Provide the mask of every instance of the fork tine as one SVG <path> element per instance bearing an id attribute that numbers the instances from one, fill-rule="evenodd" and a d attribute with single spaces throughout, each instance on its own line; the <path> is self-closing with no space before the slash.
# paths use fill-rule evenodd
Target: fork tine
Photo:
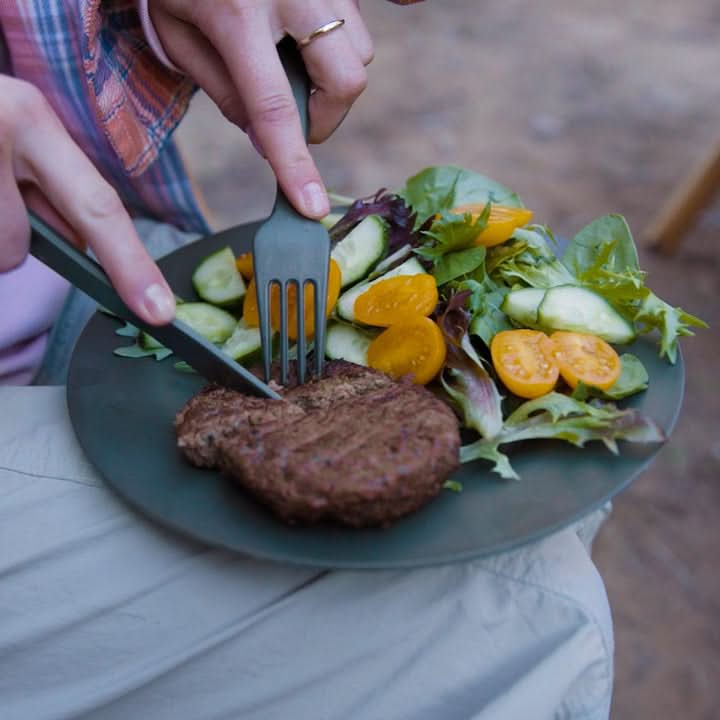
<path id="1" fill-rule="evenodd" d="M 288 383 L 289 361 L 289 344 L 288 321 L 288 301 L 287 294 L 290 284 L 288 281 L 280 283 L 280 323 L 281 345 L 281 383 L 284 387 Z"/>
<path id="2" fill-rule="evenodd" d="M 298 280 L 296 285 L 297 295 L 297 299 L 296 303 L 297 307 L 297 344 L 296 349 L 297 353 L 297 369 L 298 383 L 302 385 L 305 381 L 306 371 L 306 343 L 304 318 L 305 314 L 305 280 Z"/>
<path id="3" fill-rule="evenodd" d="M 265 382 L 270 382 L 272 355 L 272 347 L 270 321 L 270 311 L 269 313 L 271 282 L 266 282 L 261 287 L 256 285 L 258 297 L 258 309 L 261 338 L 264 378 Z"/>
<path id="4" fill-rule="evenodd" d="M 315 353 L 316 377 L 321 378 L 323 374 L 323 370 L 325 347 L 326 315 L 327 305 L 327 290 L 329 258 L 326 256 L 323 261 L 319 265 L 318 272 L 313 281 L 315 286 L 314 291 L 314 325 L 315 331 L 314 335 Z"/>

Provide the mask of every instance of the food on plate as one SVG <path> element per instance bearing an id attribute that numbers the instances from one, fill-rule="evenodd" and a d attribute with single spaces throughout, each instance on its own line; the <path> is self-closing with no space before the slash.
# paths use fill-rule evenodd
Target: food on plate
<path id="1" fill-rule="evenodd" d="M 430 382 L 441 370 L 446 357 L 446 347 L 442 332 L 436 323 L 431 319 L 422 315 L 408 317 L 390 326 L 370 342 L 367 351 L 367 365 L 383 372 L 394 378 L 410 377 L 414 383 L 424 385 Z"/>
<path id="2" fill-rule="evenodd" d="M 411 316 L 429 316 L 436 308 L 439 300 L 436 279 L 427 273 L 408 276 L 398 276 L 379 280 L 356 298 L 353 307 L 354 316 L 359 323 L 375 326 L 388 327 Z"/>
<path id="3" fill-rule="evenodd" d="M 491 203 L 487 217 L 486 225 L 479 233 L 475 239 L 476 244 L 489 247 L 505 242 L 510 238 L 515 230 L 528 224 L 533 216 L 533 212 L 525 208 L 517 207 L 509 207 Z M 486 210 L 488 204 L 484 203 L 470 203 L 452 208 L 449 213 L 456 215 L 470 214 L 472 222 L 476 222 Z M 438 219 L 443 216 L 439 214 Z"/>
<path id="4" fill-rule="evenodd" d="M 493 337 L 490 348 L 493 365 L 500 379 L 509 390 L 519 397 L 529 399 L 539 397 L 553 390 L 559 377 L 559 366 L 555 358 L 555 348 L 551 340 L 543 332 L 526 329 L 500 331 Z"/>
<path id="5" fill-rule="evenodd" d="M 425 388 L 405 382 L 397 382 L 378 371 L 343 361 L 329 361 L 323 378 L 282 389 L 282 401 L 250 397 L 226 388 L 208 387 L 189 400 L 174 420 L 178 446 L 188 460 L 199 467 L 217 467 L 286 522 L 309 523 L 328 521 L 356 527 L 387 525 L 423 506 L 439 494 L 445 481 L 459 463 L 460 438 L 458 421 L 450 408 Z"/>
<path id="6" fill-rule="evenodd" d="M 680 340 L 705 324 L 702 320 L 662 300 L 648 286 L 628 224 L 621 216 L 612 214 L 595 219 L 562 245 L 547 226 L 538 224 L 516 193 L 480 173 L 447 165 L 423 169 L 393 192 L 382 189 L 370 197 L 338 200 L 344 207 L 325 220 L 332 243 L 328 295 L 329 322 L 324 353 L 331 361 L 344 360 L 376 369 L 402 381 L 403 393 L 423 385 L 454 409 L 467 442 L 459 454 L 462 462 L 486 460 L 492 470 L 505 478 L 518 477 L 501 446 L 536 438 L 555 439 L 581 446 L 591 441 L 604 443 L 611 452 L 619 452 L 618 441 L 662 443 L 665 435 L 652 419 L 621 403 L 652 385 L 653 379 L 629 346 L 644 334 L 656 339 L 660 357 L 675 364 Z M 193 284 L 201 302 L 179 304 L 178 315 L 247 367 L 258 362 L 260 343 L 251 254 L 225 248 L 208 256 L 194 271 Z M 131 345 L 114 351 L 125 357 L 166 357 L 169 351 L 143 335 Z M 289 336 L 296 335 L 294 288 L 289 295 Z M 312 303 L 306 288 L 306 329 L 313 334 Z M 274 290 L 272 328 L 279 329 L 278 289 Z M 361 419 L 366 408 L 361 404 L 354 412 Z M 131 327 L 118 332 L 133 336 Z"/>
<path id="7" fill-rule="evenodd" d="M 335 261 L 331 259 L 329 265 L 327 287 L 327 302 L 326 311 L 329 318 L 334 308 L 339 296 L 341 284 L 341 274 L 339 266 Z M 256 284 L 252 279 L 246 292 L 243 308 L 243 318 L 250 327 L 259 327 L 259 315 Z M 292 340 L 297 340 L 297 284 L 291 283 L 287 291 L 288 335 Z M 307 283 L 304 288 L 304 323 L 306 336 L 314 336 L 314 285 Z M 270 322 L 272 330 L 279 331 L 281 322 L 280 289 L 277 284 L 272 284 L 270 294 Z"/>
<path id="8" fill-rule="evenodd" d="M 603 390 L 609 390 L 617 381 L 621 373 L 621 361 L 617 353 L 607 342 L 596 336 L 580 333 L 556 331 L 549 338 L 555 349 L 555 354 L 561 376 L 571 388 L 575 389 L 580 383 Z"/>

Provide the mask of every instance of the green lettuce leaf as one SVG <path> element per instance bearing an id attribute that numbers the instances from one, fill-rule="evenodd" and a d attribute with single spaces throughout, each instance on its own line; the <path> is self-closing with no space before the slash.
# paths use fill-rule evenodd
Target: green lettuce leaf
<path id="1" fill-rule="evenodd" d="M 641 361 L 634 355 L 627 353 L 620 356 L 621 366 L 621 372 L 620 376 L 613 386 L 606 390 L 593 387 L 580 382 L 571 394 L 573 398 L 582 401 L 595 397 L 608 400 L 618 400 L 643 391 L 647 389 L 649 377 L 647 371 Z"/>
<path id="2" fill-rule="evenodd" d="M 617 440 L 644 443 L 658 443 L 666 440 L 663 431 L 650 419 L 633 409 L 621 410 L 611 404 L 589 404 L 558 393 L 552 392 L 539 398 L 525 402 L 508 417 L 500 433 L 493 438 L 482 438 L 461 448 L 460 457 L 462 463 L 484 458 L 493 463 L 493 471 L 508 479 L 519 479 L 507 456 L 499 450 L 499 446 L 513 442 L 532 439 L 559 439 L 581 447 L 587 442 L 594 440 L 601 441 L 612 453 L 617 454 Z"/>
<path id="3" fill-rule="evenodd" d="M 492 203 L 515 207 L 524 207 L 518 195 L 496 181 L 473 171 L 453 166 L 436 166 L 427 168 L 408 179 L 399 193 L 417 214 L 418 224 L 437 213 L 468 203 Z"/>
<path id="4" fill-rule="evenodd" d="M 667 303 L 648 290 L 647 295 L 640 304 L 634 316 L 634 321 L 640 325 L 641 331 L 647 331 L 654 328 L 661 333 L 660 348 L 660 357 L 666 356 L 673 365 L 677 358 L 678 339 L 683 336 L 693 336 L 694 332 L 689 328 L 694 327 L 708 328 L 708 325 L 703 320 Z"/>
<path id="5" fill-rule="evenodd" d="M 118 356 L 128 358 L 135 358 L 154 357 L 158 362 L 172 355 L 172 350 L 163 347 L 154 349 L 145 349 L 136 344 L 117 348 L 112 352 Z"/>
<path id="6" fill-rule="evenodd" d="M 140 333 L 139 329 L 130 323 L 126 322 L 122 327 L 115 330 L 115 334 L 121 336 L 126 337 L 137 338 Z"/>
<path id="7" fill-rule="evenodd" d="M 424 231 L 423 235 L 428 239 L 424 244 L 415 249 L 416 253 L 426 259 L 437 263 L 445 254 L 474 248 L 476 237 L 486 228 L 491 206 L 488 204 L 480 215 L 474 221 L 471 212 L 463 215 L 448 213 L 433 222 L 429 230 Z"/>
<path id="8" fill-rule="evenodd" d="M 485 248 L 481 246 L 474 246 L 464 250 L 448 253 L 441 257 L 435 265 L 431 273 L 435 278 L 438 286 L 442 286 L 446 283 L 461 277 L 471 274 L 483 265 L 485 257 Z"/>
<path id="9" fill-rule="evenodd" d="M 602 258 L 601 266 L 611 272 L 623 273 L 640 270 L 637 250 L 629 227 L 624 217 L 617 214 L 611 214 L 598 218 L 590 223 L 577 234 L 569 244 L 562 258 L 563 264 L 575 275 L 579 277 L 589 269 L 598 267 L 598 259 Z"/>
<path id="10" fill-rule="evenodd" d="M 481 338 L 488 348 L 494 335 L 501 331 L 513 329 L 512 325 L 509 321 L 507 315 L 500 309 L 509 290 L 507 287 L 496 284 L 487 276 L 482 282 L 472 279 L 464 280 L 459 286 L 459 290 L 469 290 L 471 294 L 468 302 L 471 314 L 469 329 L 470 334 Z"/>
<path id="11" fill-rule="evenodd" d="M 465 305 L 471 292 L 470 291 L 455 292 L 448 300 L 445 308 L 438 318 L 438 324 L 442 331 L 446 341 L 447 355 L 444 367 L 440 375 L 441 383 L 447 394 L 463 415 L 465 427 L 474 429 L 484 437 L 493 437 L 502 429 L 502 398 L 493 379 L 473 346 L 468 333 L 468 325 L 471 316 Z"/>
<path id="12" fill-rule="evenodd" d="M 577 282 L 601 295 L 641 332 L 660 331 L 660 356 L 665 357 L 672 363 L 676 362 L 679 337 L 693 335 L 691 327 L 708 327 L 704 321 L 663 301 L 645 285 L 646 274 L 640 270 L 636 247 L 629 228 L 624 218 L 618 215 L 609 215 L 597 219 L 581 230 L 571 242 L 563 257 L 563 264 L 577 276 Z"/>
<path id="13" fill-rule="evenodd" d="M 498 283 L 506 284 L 510 287 L 517 285 L 541 288 L 547 288 L 571 284 L 579 284 L 577 279 L 555 255 L 548 243 L 553 239 L 541 225 L 515 229 L 512 240 L 505 244 L 489 249 L 486 264 L 490 276 Z"/>

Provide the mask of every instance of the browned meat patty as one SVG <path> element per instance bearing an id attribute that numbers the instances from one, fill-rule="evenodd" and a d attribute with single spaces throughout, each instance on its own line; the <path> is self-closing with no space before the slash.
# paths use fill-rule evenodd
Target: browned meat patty
<path id="1" fill-rule="evenodd" d="M 180 449 L 193 464 L 220 468 L 287 522 L 315 523 L 326 519 L 355 527 L 385 525 L 421 507 L 439 493 L 446 478 L 458 465 L 460 441 L 458 421 L 452 411 L 425 388 L 395 381 L 380 372 L 342 361 L 327 362 L 324 378 L 284 390 L 282 401 L 260 399 L 222 388 L 209 388 L 192 398 L 178 414 L 175 425 Z"/>

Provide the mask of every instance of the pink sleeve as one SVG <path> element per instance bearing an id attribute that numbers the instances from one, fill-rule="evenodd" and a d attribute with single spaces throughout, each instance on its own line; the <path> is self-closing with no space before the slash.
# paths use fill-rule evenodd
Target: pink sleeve
<path id="1" fill-rule="evenodd" d="M 0 384 L 27 384 L 31 382 L 41 363 L 49 332 L 60 312 L 69 288 L 68 283 L 33 257 L 29 256 L 21 265 L 11 271 L 0 273 L 0 367 Z"/>

